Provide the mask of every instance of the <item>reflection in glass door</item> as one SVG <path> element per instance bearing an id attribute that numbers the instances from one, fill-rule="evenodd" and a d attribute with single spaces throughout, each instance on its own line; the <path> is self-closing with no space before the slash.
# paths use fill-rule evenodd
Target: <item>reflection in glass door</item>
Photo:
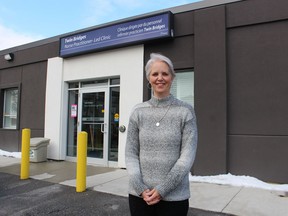
<path id="1" fill-rule="evenodd" d="M 77 131 L 83 131 L 87 132 L 88 136 L 87 145 L 87 157 L 101 159 L 106 159 L 106 154 L 105 143 L 107 139 L 106 132 L 107 134 L 107 119 L 106 115 L 107 111 L 107 107 L 105 91 L 98 91 L 96 92 L 83 92 L 81 97 L 82 101 L 81 110 L 81 121 L 80 127 Z"/>

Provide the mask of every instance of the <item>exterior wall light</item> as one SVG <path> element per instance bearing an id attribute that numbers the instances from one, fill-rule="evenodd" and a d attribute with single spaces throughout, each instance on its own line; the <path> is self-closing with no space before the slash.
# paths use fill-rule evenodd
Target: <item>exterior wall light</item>
<path id="1" fill-rule="evenodd" d="M 14 57 L 14 54 L 13 53 L 9 53 L 5 55 L 4 54 L 4 59 L 7 61 L 13 61 Z"/>

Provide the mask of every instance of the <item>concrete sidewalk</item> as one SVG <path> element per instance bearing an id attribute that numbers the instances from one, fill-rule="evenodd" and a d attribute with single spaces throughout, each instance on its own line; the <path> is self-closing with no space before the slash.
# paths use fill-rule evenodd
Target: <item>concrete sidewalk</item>
<path id="1" fill-rule="evenodd" d="M 288 198 L 285 193 L 244 187 L 235 187 L 227 185 L 222 185 L 203 183 L 193 183 L 191 185 L 191 192 L 190 207 L 192 208 L 221 213 L 236 215 L 251 216 L 260 215 L 267 216 L 265 215 L 281 216 L 288 215 Z M 86 183 L 87 189 L 90 190 L 123 197 L 127 197 L 128 185 L 128 178 L 126 170 L 120 169 L 108 168 L 88 165 Z M 41 163 L 30 163 L 30 178 L 72 187 L 76 187 L 76 163 L 64 161 L 59 162 L 55 161 L 48 161 Z M 20 159 L 0 156 L 0 172 L 16 175 L 20 175 Z"/>

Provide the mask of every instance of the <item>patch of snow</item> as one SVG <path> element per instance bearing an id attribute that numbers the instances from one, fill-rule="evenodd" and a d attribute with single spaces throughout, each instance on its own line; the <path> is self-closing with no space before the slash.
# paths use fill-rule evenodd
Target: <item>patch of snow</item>
<path id="1" fill-rule="evenodd" d="M 228 174 L 224 174 L 211 176 L 192 176 L 190 173 L 189 180 L 192 182 L 211 183 L 213 184 L 228 185 L 240 187 L 250 187 L 268 190 L 279 191 L 283 191 L 288 192 L 288 184 L 273 184 L 264 182 L 254 177 L 246 176 L 242 175 L 242 176 L 233 175 L 229 173 Z"/>
<path id="2" fill-rule="evenodd" d="M 31 176 L 31 178 L 39 180 L 42 180 L 54 177 L 56 175 L 52 175 L 47 173 L 44 173 L 42 174 Z"/>
<path id="3" fill-rule="evenodd" d="M 21 152 L 12 152 L 4 151 L 0 149 L 0 156 L 3 156 L 17 158 L 21 158 Z"/>

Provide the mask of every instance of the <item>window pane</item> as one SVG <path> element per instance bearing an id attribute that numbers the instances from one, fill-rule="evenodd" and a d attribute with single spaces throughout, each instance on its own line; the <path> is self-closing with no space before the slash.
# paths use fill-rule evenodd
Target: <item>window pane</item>
<path id="1" fill-rule="evenodd" d="M 75 88 L 79 88 L 79 82 L 75 82 L 73 83 L 69 83 L 69 89 Z"/>
<path id="2" fill-rule="evenodd" d="M 110 85 L 119 85 L 120 83 L 120 78 L 115 78 L 110 80 Z"/>
<path id="3" fill-rule="evenodd" d="M 109 161 L 118 161 L 118 150 L 119 130 L 118 132 L 119 126 L 119 107 L 120 91 L 120 87 L 112 87 L 114 88 L 110 88 L 110 108 L 109 123 L 109 127 L 110 131 L 109 132 L 109 136 L 108 157 Z"/>
<path id="4" fill-rule="evenodd" d="M 4 104 L 3 123 L 3 128 L 10 129 L 16 129 L 17 124 L 17 120 L 18 102 L 18 89 L 14 88 L 12 89 L 8 89 L 4 91 Z"/>
<path id="5" fill-rule="evenodd" d="M 71 90 L 69 91 L 69 95 L 68 118 L 68 132 L 67 137 L 68 135 L 67 152 L 67 156 L 70 156 L 75 157 L 77 154 L 77 132 L 78 112 L 78 94 L 79 94 L 78 90 Z"/>
<path id="6" fill-rule="evenodd" d="M 193 106 L 194 106 L 194 72 L 190 71 L 186 72 L 184 72 L 176 73 L 176 76 L 171 87 L 171 94 L 172 94 L 177 98 L 190 104 Z"/>
<path id="7" fill-rule="evenodd" d="M 98 80 L 86 81 L 81 83 L 81 87 L 92 87 L 103 86 L 107 86 L 108 84 L 108 79 L 104 79 L 106 80 Z"/>

